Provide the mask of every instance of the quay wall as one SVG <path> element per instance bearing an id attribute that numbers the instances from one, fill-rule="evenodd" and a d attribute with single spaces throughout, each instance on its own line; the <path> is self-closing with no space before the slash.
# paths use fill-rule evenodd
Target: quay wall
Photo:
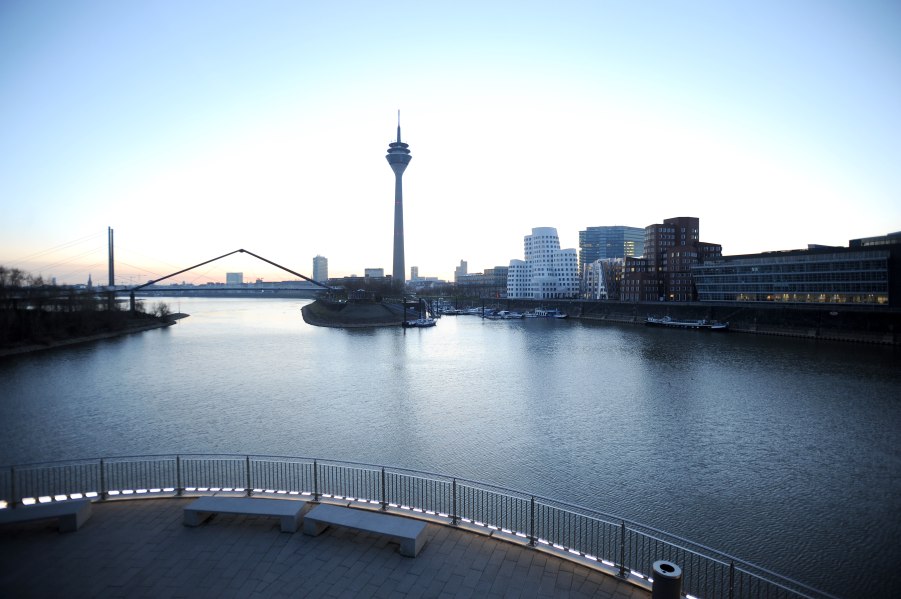
<path id="1" fill-rule="evenodd" d="M 526 311 L 539 307 L 558 308 L 573 317 L 585 320 L 643 325 L 648 316 L 658 317 L 669 316 L 675 319 L 706 319 L 729 323 L 729 330 L 733 332 L 901 346 L 901 310 L 870 306 L 839 305 L 760 304 L 725 302 L 638 302 L 563 300 L 512 300 L 502 299 L 493 301 L 490 306 L 519 311 Z"/>

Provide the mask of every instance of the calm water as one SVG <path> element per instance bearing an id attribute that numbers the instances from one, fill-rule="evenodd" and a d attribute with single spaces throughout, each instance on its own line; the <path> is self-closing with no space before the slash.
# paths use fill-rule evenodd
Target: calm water
<path id="1" fill-rule="evenodd" d="M 901 595 L 901 516 L 901 355 L 889 348 L 567 321 L 484 321 L 473 316 L 444 317 L 433 330 L 341 330 L 310 327 L 299 316 L 304 300 L 171 299 L 171 309 L 192 314 L 174 327 L 72 348 L 0 359 L 0 464 L 88 457 L 179 452 L 291 455 L 378 463 L 456 475 L 573 502 L 664 529 L 847 597 Z"/>

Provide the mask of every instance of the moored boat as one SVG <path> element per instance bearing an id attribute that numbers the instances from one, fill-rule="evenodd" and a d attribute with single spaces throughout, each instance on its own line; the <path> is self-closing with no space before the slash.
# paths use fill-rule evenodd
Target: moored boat
<path id="1" fill-rule="evenodd" d="M 657 326 L 673 328 L 713 330 L 722 331 L 728 329 L 728 323 L 723 323 L 715 321 L 709 321 L 704 319 L 696 320 L 677 320 L 667 316 L 660 318 L 648 316 L 646 320 L 646 325 L 651 326 Z"/>
<path id="2" fill-rule="evenodd" d="M 418 318 L 420 319 L 408 320 L 403 321 L 402 326 L 406 328 L 422 328 L 436 326 L 436 320 L 433 318 Z"/>

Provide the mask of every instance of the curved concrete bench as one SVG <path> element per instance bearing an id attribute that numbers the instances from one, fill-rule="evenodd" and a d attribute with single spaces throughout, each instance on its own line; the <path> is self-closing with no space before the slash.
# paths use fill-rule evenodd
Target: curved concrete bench
<path id="1" fill-rule="evenodd" d="M 0 510 L 0 524 L 15 523 L 53 519 L 58 519 L 59 532 L 69 532 L 76 531 L 91 516 L 91 501 L 87 499 L 77 499 L 46 503 Z"/>
<path id="2" fill-rule="evenodd" d="M 311 509 L 304 517 L 303 530 L 306 535 L 317 536 L 330 525 L 340 526 L 357 530 L 386 536 L 400 544 L 400 553 L 405 556 L 416 557 L 425 542 L 426 523 L 402 517 L 363 510 L 324 504 L 320 504 Z"/>
<path id="3" fill-rule="evenodd" d="M 279 517 L 282 532 L 296 532 L 301 518 L 301 511 L 306 507 L 306 502 L 298 500 L 272 499 L 247 497 L 232 497 L 204 496 L 197 499 L 184 508 L 183 523 L 187 526 L 198 526 L 214 513 L 222 513 L 261 516 Z"/>

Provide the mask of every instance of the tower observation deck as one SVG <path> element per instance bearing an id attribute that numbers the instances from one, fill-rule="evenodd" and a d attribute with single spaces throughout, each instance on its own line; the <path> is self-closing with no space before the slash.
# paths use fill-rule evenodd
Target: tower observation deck
<path id="1" fill-rule="evenodd" d="M 386 158 L 395 175 L 394 239 L 393 258 L 393 285 L 398 291 L 403 292 L 405 279 L 404 241 L 403 218 L 402 177 L 404 172 L 412 157 L 407 143 L 401 141 L 400 117 L 398 112 L 397 140 L 389 144 L 388 152 Z"/>

